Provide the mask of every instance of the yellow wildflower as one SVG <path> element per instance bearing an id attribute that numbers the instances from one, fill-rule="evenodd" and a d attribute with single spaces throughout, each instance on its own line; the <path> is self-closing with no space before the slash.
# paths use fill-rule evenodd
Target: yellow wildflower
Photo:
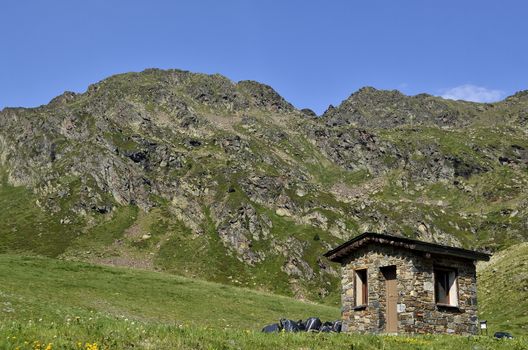
<path id="1" fill-rule="evenodd" d="M 99 348 L 97 344 L 98 343 L 91 343 L 93 344 L 87 343 L 85 345 L 85 350 L 99 350 Z"/>

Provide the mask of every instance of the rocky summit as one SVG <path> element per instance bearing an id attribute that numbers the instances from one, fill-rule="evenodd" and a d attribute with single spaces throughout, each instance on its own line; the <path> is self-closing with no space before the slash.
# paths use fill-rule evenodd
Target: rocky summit
<path id="1" fill-rule="evenodd" d="M 528 91 L 520 92 L 500 102 L 487 104 L 448 100 L 425 94 L 413 96 L 366 87 L 354 93 L 337 107 L 332 106 L 320 117 L 308 109 L 297 109 L 270 87 L 253 81 L 233 82 L 220 75 L 197 74 L 184 71 L 150 69 L 142 72 L 116 75 L 90 86 L 85 93 L 66 92 L 38 108 L 5 108 L 0 115 L 0 252 L 23 252 L 67 259 L 164 271 L 335 304 L 340 294 L 338 267 L 320 257 L 327 250 L 363 231 L 387 232 L 439 243 L 494 252 L 528 239 Z"/>

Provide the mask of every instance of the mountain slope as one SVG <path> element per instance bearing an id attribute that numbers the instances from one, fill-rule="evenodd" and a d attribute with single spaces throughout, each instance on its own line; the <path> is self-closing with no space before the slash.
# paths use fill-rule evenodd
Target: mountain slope
<path id="1" fill-rule="evenodd" d="M 490 324 L 490 331 L 510 331 L 519 336 L 525 334 L 528 328 L 528 301 L 526 297 L 528 293 L 528 243 L 522 243 L 508 248 L 495 255 L 488 263 L 484 263 L 478 266 L 479 287 L 479 301 L 480 317 L 487 320 Z"/>
<path id="2" fill-rule="evenodd" d="M 318 118 L 305 111 L 299 111 L 268 86 L 251 81 L 233 82 L 223 76 L 151 69 L 143 72 L 117 75 L 90 86 L 84 94 L 65 93 L 41 108 L 7 108 L 0 112 L 0 201 L 6 208 L 0 214 L 0 252 L 31 252 L 55 257 L 173 272 L 337 305 L 339 301 L 339 269 L 320 258 L 323 252 L 365 230 L 385 231 L 438 242 L 495 251 L 526 239 L 528 224 L 528 142 L 527 131 L 528 99 L 523 91 L 497 104 L 479 104 L 447 100 L 425 95 L 411 96 L 365 88 Z"/>
<path id="3" fill-rule="evenodd" d="M 309 315 L 318 315 L 325 319 L 339 319 L 339 308 L 298 301 L 290 298 L 245 289 L 160 273 L 119 268 L 103 267 L 75 262 L 68 262 L 45 258 L 8 255 L 0 255 L 2 276 L 5 276 L 1 289 L 0 300 L 8 311 L 2 310 L 2 321 L 25 320 L 36 317 L 45 318 L 49 321 L 63 321 L 65 317 L 87 316 L 91 313 L 113 317 L 127 318 L 130 320 L 192 325 L 204 327 L 246 329 L 260 329 L 264 323 L 276 322 L 282 317 L 305 318 Z"/>

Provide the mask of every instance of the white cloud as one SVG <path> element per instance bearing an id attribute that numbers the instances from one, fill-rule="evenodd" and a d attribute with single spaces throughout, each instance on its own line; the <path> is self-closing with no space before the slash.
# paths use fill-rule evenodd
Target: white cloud
<path id="1" fill-rule="evenodd" d="M 466 84 L 444 90 L 441 96 L 446 99 L 459 100 L 463 100 L 477 102 L 495 102 L 501 100 L 505 95 L 504 91 L 499 90 L 495 90 L 470 84 Z"/>

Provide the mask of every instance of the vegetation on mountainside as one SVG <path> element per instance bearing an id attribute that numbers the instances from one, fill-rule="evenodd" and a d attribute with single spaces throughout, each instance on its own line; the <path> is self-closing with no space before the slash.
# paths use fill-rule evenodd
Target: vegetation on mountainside
<path id="1" fill-rule="evenodd" d="M 339 268 L 320 257 L 327 250 L 363 231 L 384 231 L 446 244 L 497 251 L 527 239 L 528 218 L 528 100 L 523 92 L 497 103 L 485 104 L 446 100 L 426 95 L 411 96 L 368 88 L 359 91 L 317 119 L 297 110 L 268 86 L 250 81 L 235 83 L 224 77 L 171 70 L 150 69 L 140 73 L 121 74 L 91 85 L 84 94 L 64 93 L 45 106 L 29 109 L 7 108 L 0 112 L 0 166 L 3 174 L 0 191 L 0 252 L 22 252 L 69 259 L 157 270 L 273 292 L 334 305 L 339 304 Z"/>
<path id="2" fill-rule="evenodd" d="M 59 220 L 40 208 L 34 204 L 38 199 L 29 189 L 22 187 L 16 187 L 8 185 L 5 174 L 0 174 L 0 206 L 3 210 L 0 210 L 0 252 L 18 252 L 23 253 L 31 252 L 42 255 L 54 257 L 62 253 L 65 249 L 75 238 L 75 234 L 70 230 L 62 225 Z"/>
<path id="3" fill-rule="evenodd" d="M 522 243 L 504 250 L 492 257 L 491 261 L 478 266 L 479 315 L 481 319 L 489 320 L 490 328 L 491 332 L 507 330 L 518 336 L 526 335 L 528 331 L 528 300 L 526 296 L 528 295 L 528 243 Z"/>

